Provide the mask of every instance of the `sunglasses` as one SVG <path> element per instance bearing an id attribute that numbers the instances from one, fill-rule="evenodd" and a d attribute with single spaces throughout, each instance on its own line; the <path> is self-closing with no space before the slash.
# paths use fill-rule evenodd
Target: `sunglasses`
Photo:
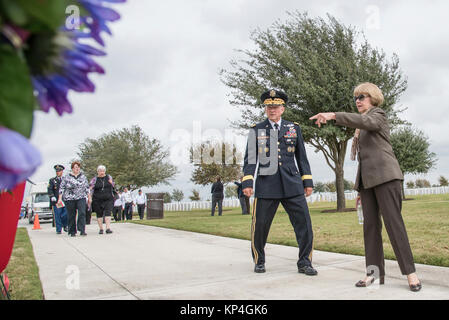
<path id="1" fill-rule="evenodd" d="M 369 97 L 369 95 L 366 95 L 362 94 L 353 98 L 354 100 L 355 103 L 357 100 L 363 101 L 366 97 Z"/>

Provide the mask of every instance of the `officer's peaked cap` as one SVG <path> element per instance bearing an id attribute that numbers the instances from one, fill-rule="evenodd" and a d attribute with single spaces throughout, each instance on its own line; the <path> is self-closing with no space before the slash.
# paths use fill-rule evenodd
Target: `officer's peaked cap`
<path id="1" fill-rule="evenodd" d="M 261 96 L 261 102 L 266 105 L 277 105 L 286 104 L 288 101 L 288 97 L 284 92 L 279 90 L 272 89 L 264 92 Z"/>

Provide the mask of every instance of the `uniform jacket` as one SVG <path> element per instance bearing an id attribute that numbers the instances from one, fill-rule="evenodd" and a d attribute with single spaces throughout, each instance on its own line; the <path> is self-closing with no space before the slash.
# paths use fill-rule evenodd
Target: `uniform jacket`
<path id="1" fill-rule="evenodd" d="M 403 180 L 404 178 L 398 162 L 394 154 L 392 146 L 390 142 L 390 133 L 389 126 L 385 112 L 381 108 L 375 107 L 364 114 L 359 114 L 340 112 L 336 112 L 336 124 L 353 128 L 360 128 L 358 157 L 359 163 L 354 189 L 360 191 L 362 185 L 366 189 L 397 179 Z"/>
<path id="2" fill-rule="evenodd" d="M 268 119 L 257 124 L 251 128 L 246 149 L 244 161 L 244 177 L 242 180 L 242 189 L 252 187 L 255 179 L 255 197 L 260 198 L 268 198 L 272 199 L 287 198 L 304 194 L 304 187 L 313 187 L 312 175 L 309 163 L 307 157 L 301 130 L 298 124 L 288 121 L 282 119 L 277 141 L 270 138 L 274 131 Z"/>
<path id="3" fill-rule="evenodd" d="M 47 189 L 50 200 L 50 207 L 56 205 L 59 196 L 59 192 L 61 181 L 62 181 L 62 177 L 55 176 L 49 180 L 49 183 Z M 56 198 L 56 201 L 51 201 L 52 196 Z"/>
<path id="4" fill-rule="evenodd" d="M 237 187 L 237 194 L 239 198 L 244 197 L 245 197 L 245 196 L 242 190 L 242 183 L 240 182 L 234 182 L 234 183 Z"/>

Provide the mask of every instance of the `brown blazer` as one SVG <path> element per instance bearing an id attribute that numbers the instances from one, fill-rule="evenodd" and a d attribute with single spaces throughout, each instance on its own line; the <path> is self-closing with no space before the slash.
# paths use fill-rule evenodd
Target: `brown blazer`
<path id="1" fill-rule="evenodd" d="M 360 178 L 362 178 L 363 189 L 367 189 L 396 179 L 403 180 L 404 178 L 397 160 L 394 154 L 390 140 L 390 133 L 389 126 L 385 112 L 380 108 L 374 107 L 364 114 L 359 114 L 340 112 L 336 112 L 336 124 L 338 125 L 361 129 L 359 137 L 359 149 L 358 156 L 359 164 L 354 189 L 360 191 Z"/>

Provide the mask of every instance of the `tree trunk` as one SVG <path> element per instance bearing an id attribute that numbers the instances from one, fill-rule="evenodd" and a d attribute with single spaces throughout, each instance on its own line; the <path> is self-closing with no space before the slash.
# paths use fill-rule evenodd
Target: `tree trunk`
<path id="1" fill-rule="evenodd" d="M 337 164 L 335 172 L 336 178 L 336 182 L 337 202 L 337 211 L 342 212 L 346 207 L 345 201 L 344 186 L 344 172 L 343 165 L 339 164 Z"/>

